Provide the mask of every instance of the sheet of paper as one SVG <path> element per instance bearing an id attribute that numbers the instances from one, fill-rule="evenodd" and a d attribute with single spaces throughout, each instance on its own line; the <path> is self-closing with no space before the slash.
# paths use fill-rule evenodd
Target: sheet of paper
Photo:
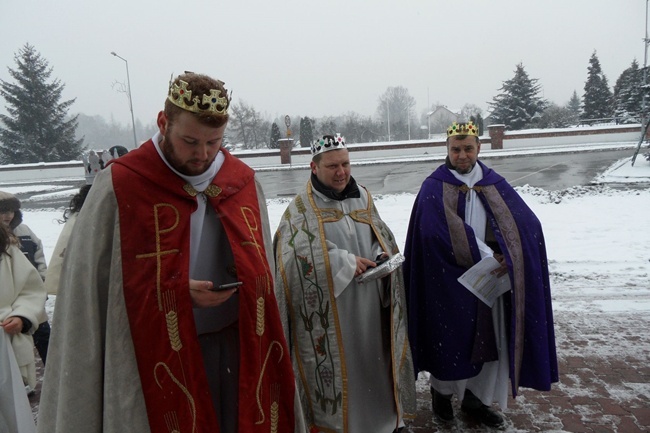
<path id="1" fill-rule="evenodd" d="M 483 259 L 468 270 L 458 278 L 459 282 L 488 306 L 492 307 L 496 299 L 511 288 L 510 281 L 508 274 L 498 278 L 491 272 L 500 266 L 497 260 L 490 256 Z"/>

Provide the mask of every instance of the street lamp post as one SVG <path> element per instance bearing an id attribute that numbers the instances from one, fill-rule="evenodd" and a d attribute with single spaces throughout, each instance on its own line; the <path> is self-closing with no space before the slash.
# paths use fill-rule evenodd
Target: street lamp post
<path id="1" fill-rule="evenodd" d="M 641 136 L 635 151 L 631 160 L 631 166 L 634 166 L 635 161 L 640 149 L 641 145 L 645 138 L 650 122 L 646 115 L 646 102 L 647 68 L 648 46 L 650 40 L 648 37 L 648 0 L 646 0 L 645 21 L 645 37 L 643 38 L 644 44 L 644 57 L 643 78 L 643 82 L 641 124 Z"/>
<path id="2" fill-rule="evenodd" d="M 129 104 L 131 115 L 132 121 L 132 125 L 134 144 L 134 148 L 138 147 L 137 143 L 135 127 L 134 115 L 133 111 L 130 81 L 128 63 L 128 61 L 114 52 L 111 52 L 112 55 L 124 61 L 126 65 L 127 78 L 128 96 Z"/>
<path id="3" fill-rule="evenodd" d="M 428 135 L 427 139 L 430 139 L 431 136 L 430 131 L 430 119 L 431 113 L 429 112 L 427 113 L 428 131 Z M 430 110 L 431 104 L 430 106 L 429 93 L 429 87 L 427 87 L 427 110 Z"/>
<path id="4" fill-rule="evenodd" d="M 428 127 L 427 125 L 428 132 L 428 139 L 431 139 L 430 124 L 430 118 L 434 112 L 435 111 L 430 111 L 426 114 L 427 116 Z"/>

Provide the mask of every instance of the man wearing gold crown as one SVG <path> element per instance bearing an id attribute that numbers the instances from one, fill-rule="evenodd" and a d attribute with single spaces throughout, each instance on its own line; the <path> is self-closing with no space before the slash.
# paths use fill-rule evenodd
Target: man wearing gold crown
<path id="1" fill-rule="evenodd" d="M 547 260 L 541 224 L 534 214 L 506 180 L 478 160 L 481 145 L 477 127 L 471 122 L 459 124 L 455 122 L 447 131 L 447 160 L 423 182 L 413 208 L 405 246 L 405 274 L 409 311 L 409 332 L 416 372 L 429 371 L 434 413 L 438 420 L 449 422 L 455 418 L 451 398 L 454 393 L 462 401 L 461 410 L 479 422 L 494 427 L 503 425 L 503 417 L 490 407 L 495 401 L 504 409 L 508 402 L 508 380 L 514 397 L 520 386 L 549 391 L 551 383 L 558 381 L 558 374 Z M 458 282 L 459 277 L 482 260 L 489 265 L 486 276 L 492 276 L 503 284 L 505 292 L 489 306 Z"/>
<path id="2" fill-rule="evenodd" d="M 230 103 L 224 83 L 204 75 L 185 73 L 171 82 L 166 102 L 156 121 L 160 132 L 142 146 L 115 160 L 98 173 L 70 238 L 60 281 L 61 290 L 56 303 L 50 358 L 47 364 L 38 420 L 38 432 L 168 433 L 173 432 L 288 432 L 302 430 L 295 381 L 274 294 L 270 237 L 264 196 L 252 170 L 221 147 Z"/>
<path id="3" fill-rule="evenodd" d="M 415 408 L 414 376 L 407 334 L 405 299 L 402 271 L 398 269 L 381 279 L 359 283 L 354 279 L 376 265 L 374 260 L 399 253 L 393 234 L 379 216 L 369 192 L 351 177 L 350 161 L 344 138 L 339 135 L 324 137 L 312 144 L 311 176 L 304 191 L 297 195 L 285 211 L 274 240 L 276 260 L 276 293 L 285 324 L 285 328 L 309 432 L 348 433 L 391 433 L 404 428 L 404 418 L 413 416 Z"/>

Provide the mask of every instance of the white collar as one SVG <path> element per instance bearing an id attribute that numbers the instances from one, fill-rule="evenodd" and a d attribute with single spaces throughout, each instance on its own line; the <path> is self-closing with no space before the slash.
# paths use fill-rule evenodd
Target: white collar
<path id="1" fill-rule="evenodd" d="M 477 161 L 472 169 L 469 173 L 461 174 L 454 170 L 450 170 L 453 175 L 459 180 L 465 183 L 469 187 L 473 187 L 476 182 L 480 181 L 483 177 L 483 173 L 482 169 L 480 165 Z"/>
<path id="2" fill-rule="evenodd" d="M 177 175 L 189 183 L 195 188 L 200 191 L 204 190 L 207 186 L 214 178 L 223 164 L 225 158 L 224 153 L 220 151 L 215 159 L 207 170 L 203 173 L 193 176 L 183 174 L 177 171 L 166 159 L 160 147 L 160 143 L 162 140 L 162 136 L 159 131 L 151 138 L 159 155 L 162 160 L 168 167 L 171 170 Z"/>

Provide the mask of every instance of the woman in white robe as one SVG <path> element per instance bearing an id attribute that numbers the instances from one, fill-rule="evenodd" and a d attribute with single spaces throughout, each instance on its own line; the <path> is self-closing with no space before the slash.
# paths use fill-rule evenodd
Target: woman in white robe
<path id="1" fill-rule="evenodd" d="M 0 227 L 0 290 L 0 351 L 0 381 L 3 393 L 0 399 L 0 427 L 4 422 L 9 431 L 30 432 L 35 430 L 30 409 L 26 418 L 25 405 L 27 400 L 25 384 L 33 389 L 36 385 L 34 347 L 31 335 L 45 316 L 44 304 L 46 296 L 42 280 L 38 272 L 21 252 L 14 239 L 4 227 Z M 12 389 L 11 393 L 6 391 Z"/>

